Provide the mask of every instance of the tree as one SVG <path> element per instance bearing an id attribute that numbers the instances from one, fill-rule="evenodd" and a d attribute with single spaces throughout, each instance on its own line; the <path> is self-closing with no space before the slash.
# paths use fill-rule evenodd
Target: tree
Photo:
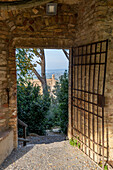
<path id="1" fill-rule="evenodd" d="M 38 73 L 34 67 L 32 67 L 32 69 L 35 74 L 40 81 L 42 85 L 43 91 L 44 94 L 48 92 L 46 79 L 45 64 L 45 56 L 44 49 L 40 49 L 32 48 L 34 49 L 30 49 L 30 54 L 31 52 L 32 56 L 37 58 L 37 59 L 36 63 L 40 65 L 41 67 L 41 75 Z"/>
<path id="2" fill-rule="evenodd" d="M 69 50 L 63 49 L 63 51 L 67 59 L 69 60 Z"/>
<path id="3" fill-rule="evenodd" d="M 36 76 L 40 81 L 42 85 L 43 90 L 43 94 L 49 93 L 48 92 L 47 84 L 46 80 L 45 63 L 45 56 L 44 49 L 31 48 L 29 49 L 22 49 L 18 48 L 16 51 L 17 68 L 17 70 L 19 70 L 19 72 L 17 72 L 18 76 L 19 76 L 19 80 L 26 80 L 23 78 L 33 78 L 34 73 Z M 69 54 L 68 50 L 64 49 L 63 50 L 63 51 L 67 59 L 69 60 Z M 34 68 L 38 65 L 36 64 L 39 64 L 41 68 L 41 74 L 39 74 L 39 72 Z M 35 64 L 32 64 L 32 60 L 35 58 L 37 58 L 37 60 Z"/>
<path id="4" fill-rule="evenodd" d="M 30 63 L 31 63 L 33 58 L 32 57 L 32 56 L 28 54 L 27 57 L 27 61 L 26 58 L 26 53 L 27 53 L 26 49 L 22 49 L 18 48 L 16 50 L 16 58 L 17 72 L 17 79 L 22 82 L 24 82 L 28 79 L 26 78 L 33 78 L 33 74 L 34 75 L 32 71 L 32 69 Z"/>
<path id="5" fill-rule="evenodd" d="M 17 72 L 19 79 L 19 80 L 24 81 L 29 77 L 29 78 L 33 78 L 34 73 L 36 76 L 40 81 L 42 85 L 44 95 L 45 94 L 48 92 L 46 79 L 45 66 L 45 58 L 44 49 L 38 49 L 34 48 L 32 49 L 17 49 L 16 53 L 17 69 L 18 72 Z M 37 65 L 38 63 L 41 67 L 41 75 L 39 74 L 35 68 Z M 37 58 L 37 60 L 35 64 L 32 64 L 32 62 L 34 58 Z"/>

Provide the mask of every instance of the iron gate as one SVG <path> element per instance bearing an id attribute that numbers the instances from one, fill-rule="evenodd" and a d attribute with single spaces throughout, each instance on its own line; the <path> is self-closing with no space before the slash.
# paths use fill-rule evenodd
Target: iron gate
<path id="1" fill-rule="evenodd" d="M 101 41 L 81 46 L 74 48 L 72 48 L 71 71 L 71 89 L 72 89 L 71 93 L 72 125 L 72 134 L 75 139 L 76 142 L 77 140 L 77 146 L 84 152 L 92 159 L 97 163 L 102 162 L 103 169 L 104 167 L 104 162 L 107 160 L 108 156 L 108 151 L 107 134 L 106 129 L 104 126 L 104 107 L 105 103 L 104 94 L 105 86 L 106 66 L 107 58 L 108 44 L 108 40 L 104 40 L 106 41 Z"/>

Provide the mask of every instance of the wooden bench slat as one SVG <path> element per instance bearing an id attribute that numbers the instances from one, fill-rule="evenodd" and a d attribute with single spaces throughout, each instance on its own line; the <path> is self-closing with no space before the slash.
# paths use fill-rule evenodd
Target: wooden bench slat
<path id="1" fill-rule="evenodd" d="M 28 142 L 30 141 L 27 139 L 22 138 L 18 138 L 19 141 Z"/>
<path id="2" fill-rule="evenodd" d="M 28 125 L 24 123 L 24 122 L 19 119 L 18 120 L 18 124 L 25 127 L 28 127 Z"/>

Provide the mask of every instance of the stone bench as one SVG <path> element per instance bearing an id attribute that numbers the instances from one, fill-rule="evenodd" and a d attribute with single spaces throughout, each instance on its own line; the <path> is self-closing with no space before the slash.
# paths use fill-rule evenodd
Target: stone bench
<path id="1" fill-rule="evenodd" d="M 13 146 L 13 130 L 9 129 L 3 132 L 0 132 L 0 164 L 5 160 L 8 155 L 10 155 L 10 154 L 12 151 L 14 147 Z"/>

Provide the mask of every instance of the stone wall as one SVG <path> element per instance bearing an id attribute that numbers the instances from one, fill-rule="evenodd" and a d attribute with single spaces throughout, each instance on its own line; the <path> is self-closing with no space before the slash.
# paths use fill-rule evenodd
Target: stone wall
<path id="1" fill-rule="evenodd" d="M 8 36 L 7 38 L 8 34 L 8 30 L 7 27 L 5 23 L 1 21 L 0 24 L 0 131 L 6 129 L 7 129 L 8 125 L 8 116 L 9 110 L 8 105 L 7 88 L 8 82 L 7 75 L 8 77 L 7 72 L 8 72 L 7 65 L 7 57 L 8 53 L 7 49 L 8 45 Z"/>
<path id="2" fill-rule="evenodd" d="M 14 38 L 13 40 L 13 44 L 17 47 L 24 46 L 28 47 L 32 46 L 39 47 L 57 48 L 62 47 L 69 47 L 70 45 L 76 37 L 76 31 L 77 17 L 76 12 L 77 14 L 77 6 L 73 4 L 73 8 L 71 5 L 63 5 L 59 4 L 58 9 L 58 15 L 54 16 L 47 16 L 45 12 L 46 10 L 46 5 L 31 9 L 32 10 L 27 9 L 16 14 L 12 14 L 13 16 L 14 17 L 7 20 L 7 24 L 9 25 L 11 31 L 11 35 L 12 33 Z M 12 19 L 14 20 L 12 24 Z"/>
<path id="3" fill-rule="evenodd" d="M 113 87 L 112 89 L 113 81 L 113 1 L 109 0 L 110 1 L 102 1 L 97 3 L 97 7 L 98 15 L 97 14 L 98 20 L 98 39 L 109 39 L 108 53 L 107 66 L 106 82 L 105 91 L 105 124 L 107 128 L 108 132 L 108 136 L 109 154 L 109 159 L 112 160 L 113 160 L 113 106 L 112 102 L 113 98 Z"/>

